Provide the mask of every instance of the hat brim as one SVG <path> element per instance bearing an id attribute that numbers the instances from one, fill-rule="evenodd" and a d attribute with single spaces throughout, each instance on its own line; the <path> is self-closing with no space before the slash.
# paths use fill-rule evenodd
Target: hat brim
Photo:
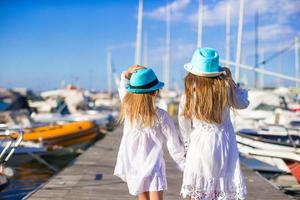
<path id="1" fill-rule="evenodd" d="M 209 77 L 215 77 L 219 76 L 226 73 L 225 72 L 224 70 L 216 72 L 214 72 L 206 73 L 195 70 L 192 70 L 195 68 L 193 68 L 191 63 L 188 63 L 184 65 L 185 70 L 193 74 L 198 76 Z"/>
<path id="2" fill-rule="evenodd" d="M 128 92 L 135 93 L 149 93 L 160 89 L 163 88 L 164 84 L 163 82 L 158 82 L 156 85 L 150 88 L 146 89 L 140 89 L 132 88 L 128 85 L 127 84 L 126 89 Z"/>

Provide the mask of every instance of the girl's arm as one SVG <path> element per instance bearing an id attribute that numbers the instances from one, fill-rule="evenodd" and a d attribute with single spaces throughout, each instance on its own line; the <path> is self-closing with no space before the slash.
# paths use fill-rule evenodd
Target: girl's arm
<path id="1" fill-rule="evenodd" d="M 167 112 L 164 111 L 162 123 L 162 131 L 166 138 L 167 142 L 167 147 L 170 154 L 172 158 L 176 163 L 181 171 L 183 171 L 185 162 L 185 150 L 183 145 L 179 137 L 179 135 L 175 127 L 174 123 L 170 117 Z"/>
<path id="2" fill-rule="evenodd" d="M 122 71 L 120 83 L 118 87 L 118 90 L 119 96 L 121 100 L 121 102 L 127 93 L 126 86 L 129 82 L 129 79 L 125 77 L 126 72 L 127 73 L 125 70 L 123 73 Z"/>
<path id="3" fill-rule="evenodd" d="M 237 87 L 236 90 L 236 105 L 234 105 L 234 108 L 239 109 L 244 109 L 248 107 L 249 105 L 248 95 L 248 91 L 244 89 Z"/>
<path id="4" fill-rule="evenodd" d="M 181 135 L 180 133 L 180 136 L 182 141 L 183 141 L 185 148 L 186 152 L 188 147 L 190 139 L 190 134 L 192 130 L 192 123 L 190 119 L 185 118 L 183 114 L 185 103 L 185 95 L 183 94 L 180 101 L 178 113 L 178 121 Z"/>

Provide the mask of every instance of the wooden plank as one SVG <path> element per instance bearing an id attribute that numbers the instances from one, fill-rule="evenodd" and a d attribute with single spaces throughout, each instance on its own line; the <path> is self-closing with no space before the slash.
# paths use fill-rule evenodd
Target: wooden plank
<path id="1" fill-rule="evenodd" d="M 116 161 L 117 153 L 122 134 L 122 127 L 117 127 L 114 132 L 109 133 L 104 139 L 96 143 L 81 155 L 70 165 L 64 169 L 31 195 L 28 199 L 33 200 L 44 200 L 48 199 L 55 200 L 87 200 L 85 199 L 94 200 L 125 200 L 134 199 L 134 197 L 128 194 L 127 185 L 113 175 L 114 166 Z M 266 200 L 264 199 L 281 200 L 288 199 L 288 196 L 285 195 L 278 190 L 258 174 L 243 166 L 241 166 L 247 182 L 248 193 L 247 200 Z M 179 195 L 182 177 L 182 173 L 175 169 L 175 165 L 168 154 L 166 152 L 166 165 L 168 185 L 168 190 L 164 192 L 164 199 L 169 200 L 182 199 Z"/>

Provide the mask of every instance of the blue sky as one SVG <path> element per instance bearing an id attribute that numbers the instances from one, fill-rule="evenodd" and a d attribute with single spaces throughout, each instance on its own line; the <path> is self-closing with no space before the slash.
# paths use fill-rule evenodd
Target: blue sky
<path id="1" fill-rule="evenodd" d="M 106 68 L 106 60 L 108 49 L 112 52 L 114 69 L 118 74 L 129 66 L 133 64 L 136 29 L 138 0 L 80 0 L 1 0 L 0 5 L 0 87 L 27 87 L 36 90 L 45 90 L 59 87 L 62 80 L 71 83 L 79 84 L 81 87 L 105 90 L 107 85 Z M 183 64 L 189 61 L 197 42 L 197 0 L 144 0 L 144 9 L 143 28 L 148 36 L 148 63 L 162 79 L 163 54 L 164 56 L 165 26 L 165 7 L 168 2 L 172 9 L 171 66 L 170 80 L 178 82 L 181 87 L 184 75 Z M 282 48 L 293 42 L 295 35 L 300 33 L 300 0 L 245 0 L 245 16 L 242 59 L 242 63 L 252 65 L 254 64 L 254 12 L 259 9 L 260 17 L 260 37 L 259 44 L 265 51 L 265 57 L 267 58 Z M 225 24 L 226 0 L 205 0 L 203 35 L 203 46 L 210 46 L 218 49 L 221 57 L 225 57 Z M 266 69 L 294 76 L 294 49 L 266 64 Z M 232 21 L 231 32 L 232 38 L 231 59 L 235 60 L 239 0 L 232 0 Z M 291 85 L 289 81 L 281 81 L 277 79 L 266 77 L 266 84 L 273 86 L 280 84 Z M 252 73 L 241 71 L 242 76 L 248 76 L 249 85 L 252 85 Z"/>

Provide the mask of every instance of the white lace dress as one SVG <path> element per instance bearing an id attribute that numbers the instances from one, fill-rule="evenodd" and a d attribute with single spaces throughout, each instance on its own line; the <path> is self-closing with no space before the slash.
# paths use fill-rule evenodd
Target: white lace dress
<path id="1" fill-rule="evenodd" d="M 173 160 L 177 163 L 177 167 L 182 171 L 184 167 L 185 157 L 185 151 L 184 146 L 180 139 L 179 135 L 172 120 L 166 111 L 158 108 L 157 113 L 158 119 L 156 124 L 150 128 L 142 128 L 137 125 L 133 125 L 125 118 L 123 135 L 119 149 L 114 174 L 119 177 L 124 181 L 127 182 L 129 193 L 133 195 L 137 195 L 146 191 L 161 191 L 167 189 L 167 183 L 165 169 L 165 163 L 163 155 L 163 147 L 165 143 Z M 119 93 L 122 100 L 126 93 L 125 86 L 128 81 L 122 73 L 121 80 L 119 89 Z"/>
<path id="2" fill-rule="evenodd" d="M 187 150 L 186 162 L 183 177 L 183 181 L 181 191 L 182 197 L 191 197 L 197 200 L 232 200 L 245 199 L 246 194 L 247 192 L 240 166 L 236 138 L 230 118 L 230 108 L 227 108 L 223 117 L 223 123 L 220 125 L 216 125 L 200 121 L 196 119 L 190 120 L 184 118 L 182 114 L 185 102 L 185 97 L 183 94 L 179 108 L 179 124 L 183 141 Z M 239 89 L 237 89 L 237 109 L 241 109 L 246 108 L 249 104 L 247 91 Z"/>

